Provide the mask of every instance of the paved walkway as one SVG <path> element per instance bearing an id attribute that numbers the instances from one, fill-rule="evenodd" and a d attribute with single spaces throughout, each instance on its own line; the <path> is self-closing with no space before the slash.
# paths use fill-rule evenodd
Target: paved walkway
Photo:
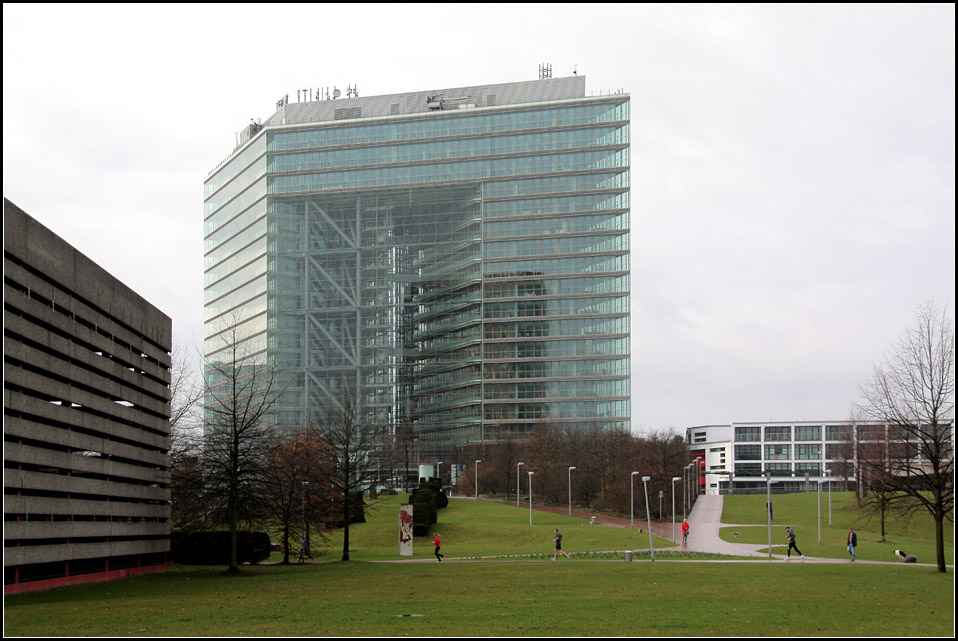
<path id="1" fill-rule="evenodd" d="M 721 524 L 721 517 L 723 510 L 723 496 L 717 495 L 701 495 L 697 499 L 689 518 L 690 529 L 687 550 L 741 556 L 763 556 L 768 559 L 768 545 L 741 544 L 728 542 L 721 539 L 719 533 L 721 527 L 735 524 Z"/>

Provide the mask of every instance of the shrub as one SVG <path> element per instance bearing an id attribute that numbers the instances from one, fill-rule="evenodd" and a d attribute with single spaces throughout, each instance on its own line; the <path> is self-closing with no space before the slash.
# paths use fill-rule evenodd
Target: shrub
<path id="1" fill-rule="evenodd" d="M 429 534 L 431 522 L 430 523 L 429 505 L 426 503 L 421 503 L 417 504 L 413 504 L 413 537 L 427 536 Z"/>
<path id="2" fill-rule="evenodd" d="M 205 532 L 191 533 L 173 532 L 171 537 L 170 561 L 177 563 L 195 565 L 228 565 L 230 561 L 230 534 L 227 530 L 219 532 Z M 241 563 L 255 563 L 269 558 L 271 549 L 270 536 L 264 532 L 239 531 L 237 535 L 237 560 Z"/>

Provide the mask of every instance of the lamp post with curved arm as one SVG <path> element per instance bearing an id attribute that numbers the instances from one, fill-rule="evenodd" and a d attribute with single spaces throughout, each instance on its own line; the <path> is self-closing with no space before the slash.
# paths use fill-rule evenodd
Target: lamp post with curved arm
<path id="1" fill-rule="evenodd" d="M 640 473 L 636 471 L 633 471 L 630 476 L 630 528 L 634 528 L 634 477 Z"/>
<path id="2" fill-rule="evenodd" d="M 650 552 L 651 560 L 654 561 L 654 546 L 651 528 L 651 521 L 648 497 L 647 484 L 651 477 L 648 476 L 643 476 L 642 479 L 644 488 L 647 516 L 647 520 L 649 533 L 650 547 Z"/>
<path id="3" fill-rule="evenodd" d="M 832 481 L 831 483 L 831 477 L 832 469 L 825 469 L 828 481 L 828 491 L 829 513 L 829 526 L 833 525 L 832 524 L 832 511 L 831 490 Z"/>
<path id="4" fill-rule="evenodd" d="M 771 514 L 772 506 L 771 508 L 770 488 L 772 473 L 766 470 L 765 474 L 767 487 L 767 504 L 766 508 L 768 529 L 768 550 L 769 558 L 772 558 L 771 541 Z"/>
<path id="5" fill-rule="evenodd" d="M 678 476 L 672 478 L 672 534 L 673 544 L 677 543 L 676 542 L 675 533 L 675 497 L 674 493 L 675 489 L 675 482 L 681 480 Z"/>
<path id="6" fill-rule="evenodd" d="M 478 477 L 478 464 L 483 461 L 476 459 L 475 462 L 475 498 L 478 499 L 478 484 L 479 486 Z"/>
<path id="7" fill-rule="evenodd" d="M 517 508 L 520 504 L 520 495 L 521 491 L 520 474 L 520 467 L 524 465 L 524 462 L 518 462 L 517 465 Z"/>
<path id="8" fill-rule="evenodd" d="M 569 479 L 568 483 L 569 499 L 569 515 L 571 516 L 572 512 L 571 507 L 572 503 L 571 498 L 571 472 L 577 468 L 574 466 L 570 466 L 568 469 L 568 473 Z"/>
<path id="9" fill-rule="evenodd" d="M 534 472 L 529 470 L 528 475 L 529 502 L 529 507 L 530 511 L 529 513 L 529 517 L 530 527 L 532 524 L 532 479 Z"/>
<path id="10" fill-rule="evenodd" d="M 304 562 L 305 560 L 305 554 L 308 554 L 309 549 L 309 524 L 305 516 L 305 493 L 309 485 L 309 481 L 301 481 L 301 485 L 302 491 L 301 495 L 302 503 L 302 516 L 305 533 L 305 545 Z"/>
<path id="11" fill-rule="evenodd" d="M 695 500 L 696 501 L 699 494 L 701 484 L 699 480 L 700 476 L 700 469 L 701 465 L 700 461 L 705 461 L 704 457 L 700 457 L 695 458 L 694 471 L 694 499 L 693 504 Z"/>

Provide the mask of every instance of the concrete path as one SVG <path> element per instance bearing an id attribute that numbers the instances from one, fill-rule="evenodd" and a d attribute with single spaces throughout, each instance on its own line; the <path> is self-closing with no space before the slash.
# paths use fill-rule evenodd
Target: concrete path
<path id="1" fill-rule="evenodd" d="M 719 529 L 725 525 L 721 523 L 724 497 L 719 495 L 701 495 L 697 499 L 688 520 L 690 525 L 687 550 L 741 556 L 763 556 L 768 559 L 768 545 L 764 546 L 764 554 L 759 553 L 763 548 L 752 544 L 740 544 L 723 541 L 719 535 Z"/>

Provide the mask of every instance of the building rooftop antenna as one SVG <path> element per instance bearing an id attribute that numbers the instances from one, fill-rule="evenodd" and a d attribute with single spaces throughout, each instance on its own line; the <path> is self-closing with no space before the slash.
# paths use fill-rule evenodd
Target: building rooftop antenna
<path id="1" fill-rule="evenodd" d="M 550 63 L 541 63 L 539 66 L 539 79 L 548 79 L 552 78 L 552 67 Z"/>

